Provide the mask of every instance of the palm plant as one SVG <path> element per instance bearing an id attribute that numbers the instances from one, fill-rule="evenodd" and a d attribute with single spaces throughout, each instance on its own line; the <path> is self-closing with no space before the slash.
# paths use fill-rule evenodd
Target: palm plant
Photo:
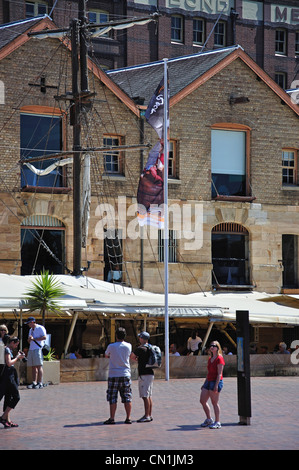
<path id="1" fill-rule="evenodd" d="M 39 310 L 42 316 L 42 324 L 45 325 L 45 316 L 47 312 L 52 312 L 58 315 L 62 312 L 61 307 L 57 301 L 57 299 L 66 294 L 53 274 L 49 274 L 49 271 L 43 269 L 43 272 L 37 277 L 36 281 L 32 281 L 33 287 L 29 289 L 26 293 L 25 297 L 26 301 L 26 307 L 31 312 Z"/>

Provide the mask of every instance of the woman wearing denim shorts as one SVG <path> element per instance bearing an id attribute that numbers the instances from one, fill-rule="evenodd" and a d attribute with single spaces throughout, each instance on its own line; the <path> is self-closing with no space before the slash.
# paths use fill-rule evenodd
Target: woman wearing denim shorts
<path id="1" fill-rule="evenodd" d="M 203 427 L 208 427 L 212 429 L 216 429 L 221 428 L 220 417 L 219 395 L 223 387 L 223 369 L 225 364 L 222 353 L 221 347 L 218 341 L 212 341 L 209 348 L 211 355 L 208 361 L 208 373 L 201 390 L 200 402 L 203 407 L 206 417 L 205 421 L 200 425 Z M 215 422 L 211 417 L 211 410 L 207 400 L 211 399 L 215 415 Z"/>

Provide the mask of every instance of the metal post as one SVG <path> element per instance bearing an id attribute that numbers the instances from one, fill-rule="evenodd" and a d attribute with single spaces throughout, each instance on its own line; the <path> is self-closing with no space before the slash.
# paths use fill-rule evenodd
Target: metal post
<path id="1" fill-rule="evenodd" d="M 169 378 L 169 323 L 168 300 L 168 256 L 169 244 L 168 221 L 168 82 L 167 63 L 168 59 L 164 59 L 164 267 L 165 301 L 165 378 L 168 382 Z"/>
<path id="2" fill-rule="evenodd" d="M 78 49 L 79 35 L 79 21 L 76 19 L 71 22 L 72 41 L 71 39 L 72 49 L 72 92 L 73 98 L 72 119 L 71 121 L 73 128 L 73 200 L 73 275 L 81 275 L 81 241 L 82 237 L 81 218 L 81 135 L 80 110 L 78 78 L 79 68 Z"/>
<path id="3" fill-rule="evenodd" d="M 236 311 L 236 323 L 237 345 L 237 375 L 238 397 L 238 404 L 239 424 L 248 425 L 250 424 L 251 412 L 251 400 L 250 377 L 250 365 L 249 342 L 249 311 Z"/>

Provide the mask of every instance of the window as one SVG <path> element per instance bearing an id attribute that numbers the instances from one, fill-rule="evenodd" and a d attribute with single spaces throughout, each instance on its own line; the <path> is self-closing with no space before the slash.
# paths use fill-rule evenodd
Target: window
<path id="1" fill-rule="evenodd" d="M 283 149 L 282 154 L 282 180 L 283 184 L 290 184 L 292 185 L 297 184 L 297 150 L 291 149 Z"/>
<path id="2" fill-rule="evenodd" d="M 285 89 L 287 88 L 286 84 L 287 82 L 286 73 L 280 72 L 276 73 L 275 74 L 275 81 L 281 88 Z"/>
<path id="3" fill-rule="evenodd" d="M 109 13 L 104 11 L 97 10 L 93 10 L 88 12 L 88 18 L 90 23 L 96 23 L 98 24 L 103 23 L 107 23 L 109 20 Z"/>
<path id="4" fill-rule="evenodd" d="M 88 19 L 90 23 L 100 24 L 101 23 L 105 23 L 109 22 L 109 13 L 104 11 L 98 10 L 93 10 L 88 12 Z M 108 37 L 109 35 L 109 33 L 105 33 L 105 34 L 100 37 Z"/>
<path id="5" fill-rule="evenodd" d="M 44 15 L 48 13 L 48 5 L 41 2 L 26 2 L 25 5 L 25 12 L 26 18 L 28 18 L 35 17 L 40 15 Z"/>
<path id="6" fill-rule="evenodd" d="M 214 32 L 214 45 L 217 46 L 225 46 L 226 42 L 226 23 L 224 22 L 219 21 L 216 26 Z"/>
<path id="7" fill-rule="evenodd" d="M 295 54 L 298 55 L 299 55 L 299 31 L 296 31 L 295 40 Z"/>
<path id="8" fill-rule="evenodd" d="M 283 272 L 283 287 L 289 288 L 293 288 L 298 287 L 298 235 L 286 234 L 282 236 L 282 248 Z"/>
<path id="9" fill-rule="evenodd" d="M 21 225 L 21 258 L 22 262 L 21 271 L 21 275 L 25 275 L 40 274 L 45 269 L 54 274 L 64 274 L 65 242 L 65 231 L 63 223 L 59 220 L 53 217 L 47 216 L 34 215 L 24 219 Z"/>
<path id="10" fill-rule="evenodd" d="M 175 263 L 177 260 L 177 247 L 176 232 L 173 230 L 169 230 L 168 251 L 168 261 L 171 263 Z M 164 231 L 160 230 L 158 230 L 158 261 L 160 262 L 164 262 Z"/>
<path id="11" fill-rule="evenodd" d="M 177 42 L 183 42 L 183 19 L 182 17 L 177 15 L 173 15 L 172 17 L 171 15 L 171 40 Z"/>
<path id="12" fill-rule="evenodd" d="M 248 181 L 249 177 L 247 168 L 249 168 L 249 152 L 248 148 L 249 134 L 250 130 L 244 126 L 234 124 L 235 128 L 239 130 L 228 129 L 223 126 L 223 129 L 212 129 L 211 134 L 211 162 L 212 184 L 212 198 L 220 196 L 225 196 L 229 197 L 234 196 L 249 196 L 249 188 Z"/>
<path id="13" fill-rule="evenodd" d="M 286 42 L 286 30 L 282 29 L 276 29 L 275 34 L 275 53 L 281 55 L 286 55 L 286 49 L 287 51 Z"/>
<path id="14" fill-rule="evenodd" d="M 176 163 L 177 145 L 177 141 L 173 140 L 169 140 L 169 149 L 168 168 L 168 176 L 171 178 L 175 178 L 176 176 Z"/>
<path id="15" fill-rule="evenodd" d="M 104 155 L 104 170 L 106 174 L 122 174 L 123 166 L 123 153 L 114 149 L 107 151 Z M 117 147 L 121 145 L 121 140 L 122 140 L 120 136 L 104 136 L 103 141 L 103 145 L 109 147 Z"/>
<path id="16" fill-rule="evenodd" d="M 21 160 L 39 157 L 60 152 L 62 149 L 62 116 L 58 116 L 41 114 L 21 113 L 20 118 L 20 128 Z M 47 168 L 57 160 L 52 159 L 40 161 L 33 161 L 32 164 L 37 171 L 29 167 L 24 163 L 21 169 L 21 187 L 23 188 L 27 186 L 44 187 L 50 188 L 63 186 L 63 167 L 57 167 L 48 174 L 40 176 L 39 172 Z"/>
<path id="17" fill-rule="evenodd" d="M 204 27 L 205 27 L 204 20 L 200 19 L 193 19 L 193 43 L 197 45 L 202 45 L 204 42 L 204 34 L 205 36 Z"/>
<path id="18" fill-rule="evenodd" d="M 212 283 L 213 285 L 224 286 L 244 286 L 249 284 L 249 272 L 248 249 L 248 232 L 245 227 L 235 223 L 222 223 L 213 228 L 212 233 L 212 256 L 213 270 Z"/>

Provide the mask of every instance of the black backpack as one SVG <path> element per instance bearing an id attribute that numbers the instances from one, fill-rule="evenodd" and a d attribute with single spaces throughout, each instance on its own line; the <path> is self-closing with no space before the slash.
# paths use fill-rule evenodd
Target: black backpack
<path id="1" fill-rule="evenodd" d="M 147 344 L 147 347 L 149 351 L 149 356 L 148 361 L 145 367 L 148 368 L 159 368 L 161 367 L 162 359 L 162 354 L 160 349 L 158 346 L 154 345 Z"/>

